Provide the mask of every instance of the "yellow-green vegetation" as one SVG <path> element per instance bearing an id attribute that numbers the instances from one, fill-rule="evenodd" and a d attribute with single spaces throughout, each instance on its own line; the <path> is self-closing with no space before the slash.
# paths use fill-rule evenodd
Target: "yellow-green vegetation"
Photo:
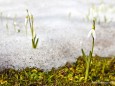
<path id="1" fill-rule="evenodd" d="M 39 39 L 40 38 L 36 38 L 36 34 L 34 28 L 34 18 L 32 14 L 31 15 L 27 9 L 26 23 L 25 21 L 26 33 L 27 35 L 27 24 L 29 23 L 31 31 L 32 37 L 32 46 L 34 49 L 37 48 L 38 43 Z"/>
<path id="2" fill-rule="evenodd" d="M 96 57 L 92 57 L 91 60 L 92 61 L 90 65 L 89 74 L 87 81 L 86 83 L 85 80 L 85 62 L 83 58 L 84 57 L 79 57 L 76 62 L 72 63 L 67 62 L 66 65 L 63 66 L 58 68 L 58 69 L 53 68 L 49 71 L 44 71 L 38 68 L 26 68 L 22 70 L 6 69 L 0 72 L 0 86 L 114 86 L 115 84 L 115 58 L 109 57 L 104 57 L 94 56 Z"/>

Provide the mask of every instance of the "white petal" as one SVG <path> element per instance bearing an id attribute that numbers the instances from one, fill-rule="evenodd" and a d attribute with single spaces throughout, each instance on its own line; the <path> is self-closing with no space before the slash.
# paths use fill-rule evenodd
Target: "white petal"
<path id="1" fill-rule="evenodd" d="M 96 35 L 95 30 L 92 30 L 92 34 L 94 38 L 95 39 L 96 39 Z"/>
<path id="2" fill-rule="evenodd" d="M 92 32 L 92 30 L 90 30 L 87 37 L 89 38 L 91 36 Z"/>

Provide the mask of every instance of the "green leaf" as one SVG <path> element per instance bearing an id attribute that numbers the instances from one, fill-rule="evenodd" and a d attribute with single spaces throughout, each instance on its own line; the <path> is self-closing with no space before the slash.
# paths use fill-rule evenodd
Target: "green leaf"
<path id="1" fill-rule="evenodd" d="M 18 76 L 19 75 L 15 74 L 16 79 L 18 80 Z"/>
<path id="2" fill-rule="evenodd" d="M 36 35 L 35 35 L 34 39 L 34 43 L 35 43 Z"/>
<path id="3" fill-rule="evenodd" d="M 83 49 L 81 49 L 83 57 L 87 57 L 86 56 Z"/>
<path id="4" fill-rule="evenodd" d="M 87 61 L 86 58 L 86 57 L 85 53 L 83 49 L 81 49 L 84 60 Z"/>
<path id="5" fill-rule="evenodd" d="M 89 56 L 91 60 L 92 57 L 92 52 L 90 50 Z"/>
<path id="6" fill-rule="evenodd" d="M 84 81 L 84 77 L 80 77 L 79 80 L 80 83 L 83 79 Z"/>
<path id="7" fill-rule="evenodd" d="M 36 46 L 37 47 L 39 39 L 37 37 Z"/>
<path id="8" fill-rule="evenodd" d="M 34 41 L 32 38 L 32 47 L 35 48 Z"/>

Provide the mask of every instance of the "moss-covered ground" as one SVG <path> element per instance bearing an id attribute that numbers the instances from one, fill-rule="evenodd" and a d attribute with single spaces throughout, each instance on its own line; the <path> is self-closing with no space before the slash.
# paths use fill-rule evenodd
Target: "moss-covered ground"
<path id="1" fill-rule="evenodd" d="M 92 58 L 92 62 L 91 63 L 89 72 L 88 81 L 86 82 L 84 81 L 85 71 L 85 63 L 82 57 L 77 58 L 76 62 L 75 63 L 71 63 L 67 62 L 64 66 L 60 67 L 57 69 L 53 68 L 49 71 L 43 71 L 42 69 L 36 68 L 28 68 L 28 67 L 24 69 L 20 70 L 10 69 L 4 69 L 4 70 L 0 72 L 0 86 L 114 86 L 115 84 L 115 58 L 113 57 L 102 57 L 96 56 Z"/>

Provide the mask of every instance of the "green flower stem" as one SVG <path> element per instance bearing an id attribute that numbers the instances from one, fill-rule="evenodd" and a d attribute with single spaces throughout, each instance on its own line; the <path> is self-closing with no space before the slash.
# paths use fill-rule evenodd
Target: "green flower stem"
<path id="1" fill-rule="evenodd" d="M 86 66 L 85 77 L 85 81 L 86 83 L 89 75 L 89 71 L 91 62 L 92 55 L 93 57 L 94 47 L 94 40 L 95 40 L 93 36 L 93 34 L 91 34 L 92 38 L 92 46 L 91 50 L 88 57 L 87 55 L 86 57 L 84 50 L 82 48 L 82 53 L 84 60 L 86 64 L 85 63 Z M 92 29 L 96 30 L 95 29 L 95 20 L 93 20 L 93 24 Z"/>
<path id="2" fill-rule="evenodd" d="M 92 55 L 94 51 L 94 37 L 92 35 Z"/>
<path id="3" fill-rule="evenodd" d="M 93 55 L 94 47 L 94 38 L 92 34 L 92 53 Z M 95 29 L 95 20 L 94 18 L 93 23 L 92 29 L 96 30 Z"/>
<path id="4" fill-rule="evenodd" d="M 92 50 L 90 52 L 89 56 L 87 57 L 86 64 L 86 70 L 85 77 L 85 81 L 86 83 L 88 78 L 90 65 L 91 64 L 91 60 L 94 50 L 94 37 L 92 35 Z"/>

